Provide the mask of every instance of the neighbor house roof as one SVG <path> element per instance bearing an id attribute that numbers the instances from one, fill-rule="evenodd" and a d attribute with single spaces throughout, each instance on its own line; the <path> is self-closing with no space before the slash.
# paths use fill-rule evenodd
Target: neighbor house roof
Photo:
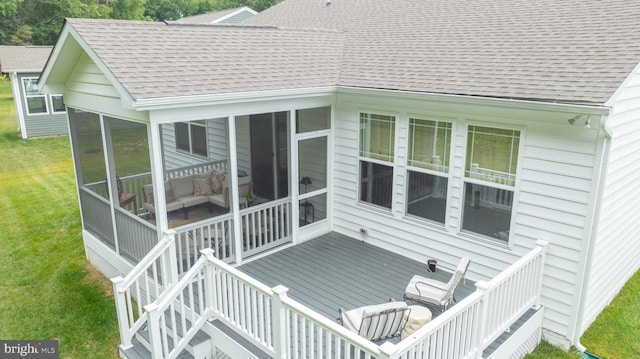
<path id="1" fill-rule="evenodd" d="M 4 73 L 15 72 L 41 72 L 44 67 L 51 52 L 53 46 L 0 46 L 0 71 Z"/>
<path id="2" fill-rule="evenodd" d="M 242 26 L 170 24 L 106 20 L 69 20 L 67 24 L 75 29 L 134 99 L 333 86 L 571 103 L 604 104 L 640 61 L 640 6 L 629 0 L 477 0 L 472 2 L 465 0 L 332 0 L 329 6 L 325 0 L 287 0 L 244 21 Z"/>
<path id="3" fill-rule="evenodd" d="M 236 8 L 224 10 L 216 12 L 212 12 L 198 15 L 190 16 L 181 18 L 174 21 L 176 23 L 203 24 L 212 24 L 217 23 L 224 22 L 224 20 L 239 14 L 243 12 L 247 12 L 253 15 L 257 13 L 253 10 L 247 7 L 239 7 L 241 8 Z"/>

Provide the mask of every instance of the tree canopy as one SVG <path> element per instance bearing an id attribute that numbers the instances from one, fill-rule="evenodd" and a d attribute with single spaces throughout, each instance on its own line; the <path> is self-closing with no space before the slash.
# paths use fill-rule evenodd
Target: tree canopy
<path id="1" fill-rule="evenodd" d="M 281 0 L 0 0 L 0 45 L 51 45 L 55 44 L 65 18 L 94 18 L 140 20 L 151 21 L 175 20 L 183 17 L 245 6 L 257 11 L 261 11 L 275 4 Z"/>

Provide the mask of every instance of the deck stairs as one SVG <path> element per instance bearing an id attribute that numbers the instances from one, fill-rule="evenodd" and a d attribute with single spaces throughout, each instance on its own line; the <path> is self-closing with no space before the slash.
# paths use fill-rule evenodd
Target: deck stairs
<path id="1" fill-rule="evenodd" d="M 199 330 L 189 342 L 185 349 L 176 357 L 180 359 L 213 359 L 211 337 L 205 331 Z M 151 345 L 149 338 L 150 337 L 147 325 L 138 330 L 137 334 L 132 342 L 133 347 L 124 350 L 120 347 L 120 357 L 128 359 L 147 359 L 152 358 L 150 349 Z M 171 319 L 171 315 L 166 314 L 167 332 L 172 334 Z M 178 326 L 181 326 L 180 313 L 175 312 L 175 321 Z M 174 345 L 174 341 L 171 337 L 168 344 L 170 350 Z M 188 321 L 186 322 L 190 325 Z"/>

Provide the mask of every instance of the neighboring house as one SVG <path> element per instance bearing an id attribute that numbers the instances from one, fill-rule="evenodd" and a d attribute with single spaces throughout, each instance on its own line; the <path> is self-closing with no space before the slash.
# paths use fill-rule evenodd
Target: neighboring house
<path id="1" fill-rule="evenodd" d="M 229 9 L 221 11 L 185 17 L 175 20 L 176 23 L 187 24 L 232 24 L 239 23 L 256 14 L 257 12 L 247 7 L 241 7 L 239 8 Z"/>
<path id="2" fill-rule="evenodd" d="M 0 46 L 0 72 L 9 74 L 15 103 L 19 129 L 23 139 L 41 136 L 59 135 L 68 134 L 65 105 L 61 94 L 42 95 L 35 86 L 42 70 L 52 50 L 52 46 Z"/>
<path id="3" fill-rule="evenodd" d="M 640 266 L 640 73 L 640 7 L 628 0 L 531 1 L 287 0 L 235 26 L 188 25 L 104 20 L 67 20 L 39 83 L 45 94 L 63 93 L 68 109 L 87 258 L 108 277 L 125 276 L 114 283 L 124 357 L 142 341 L 156 358 L 191 346 L 187 343 L 200 329 L 212 337 L 211 346 L 232 356 L 321 357 L 344 349 L 368 357 L 402 358 L 419 357 L 440 358 L 521 356 L 543 337 L 556 345 L 581 347 L 579 337 Z M 375 345 L 335 325 L 334 321 L 288 298 L 281 287 L 269 288 L 235 269 L 305 245 L 334 232 L 421 262 L 433 258 L 451 268 L 464 256 L 472 259 L 467 275 L 479 288 L 401 343 Z M 141 143 L 143 150 L 136 156 L 124 156 L 128 144 Z M 138 127 L 138 137 L 118 131 L 124 122 Z M 511 339 L 489 352 L 496 338 L 508 332 Z M 214 257 L 189 254 L 204 247 L 215 249 Z M 316 273 L 293 269 L 289 275 L 316 278 Z M 326 292 L 306 296 L 322 301 Z M 214 203 L 209 212 L 196 205 Z M 222 192 L 210 192 L 203 180 Z M 252 196 L 243 194 L 248 183 Z M 188 317 L 177 329 L 175 322 Z"/>

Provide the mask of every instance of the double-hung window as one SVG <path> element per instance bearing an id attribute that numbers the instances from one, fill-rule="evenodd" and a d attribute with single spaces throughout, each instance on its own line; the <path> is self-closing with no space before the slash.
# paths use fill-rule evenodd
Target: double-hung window
<path id="1" fill-rule="evenodd" d="M 207 157 L 208 153 L 207 148 L 206 124 L 204 120 L 198 120 L 200 121 L 182 122 L 175 123 L 176 149 L 187 152 L 195 155 Z"/>
<path id="2" fill-rule="evenodd" d="M 448 122 L 415 118 L 409 118 L 409 125 L 407 194 L 406 209 L 408 214 L 439 223 L 444 224 L 445 220 L 449 170 L 449 164 L 452 130 L 452 124 Z"/>
<path id="3" fill-rule="evenodd" d="M 396 120 L 395 116 L 367 113 L 360 113 L 359 146 L 359 157 L 360 177 L 359 200 L 368 203 L 385 208 L 391 209 L 393 188 L 393 171 L 395 136 L 395 126 Z"/>
<path id="4" fill-rule="evenodd" d="M 495 128 L 470 125 L 468 129 L 467 148 L 464 185 L 464 199 L 462 231 L 493 238 L 503 242 L 508 243 L 513 204 L 515 183 L 518 165 L 518 157 L 521 133 L 517 130 Z"/>
<path id="5" fill-rule="evenodd" d="M 67 110 L 64 104 L 62 95 L 48 95 L 50 96 L 40 94 L 36 87 L 38 79 L 34 77 L 26 77 L 22 79 L 23 82 L 25 103 L 28 115 L 56 113 L 63 113 Z"/>
<path id="6" fill-rule="evenodd" d="M 48 113 L 47 106 L 46 96 L 39 93 L 36 87 L 37 82 L 37 78 L 33 77 L 34 78 L 22 78 L 23 82 L 25 95 L 25 99 L 27 111 L 27 115 L 38 114 L 44 114 Z"/>

